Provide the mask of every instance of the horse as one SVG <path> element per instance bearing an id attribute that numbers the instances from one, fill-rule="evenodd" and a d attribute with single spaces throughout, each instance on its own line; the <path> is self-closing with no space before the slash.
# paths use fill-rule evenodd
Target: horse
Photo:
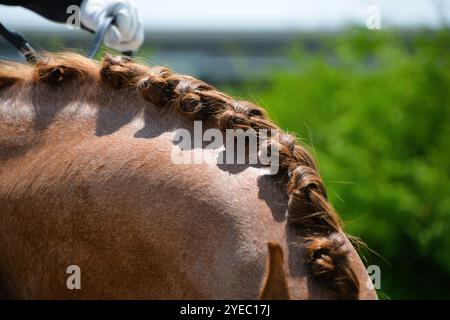
<path id="1" fill-rule="evenodd" d="M 149 66 L 126 57 L 107 55 L 99 62 L 72 53 L 43 54 L 35 65 L 4 61 L 0 62 L 0 297 L 9 299 L 377 299 L 362 261 L 343 229 L 341 220 L 328 200 L 315 160 L 293 134 L 284 132 L 270 120 L 264 109 L 250 102 L 238 100 L 193 77 L 178 74 L 165 67 Z M 268 142 L 279 157 L 279 172 L 270 175 L 264 166 L 204 163 L 179 165 L 170 159 L 174 146 L 173 135 L 178 129 L 193 130 L 194 121 L 202 121 L 205 129 L 214 128 L 223 131 L 236 128 L 279 129 L 279 134 L 269 137 Z M 79 288 L 68 287 L 70 266 L 79 268 Z"/>

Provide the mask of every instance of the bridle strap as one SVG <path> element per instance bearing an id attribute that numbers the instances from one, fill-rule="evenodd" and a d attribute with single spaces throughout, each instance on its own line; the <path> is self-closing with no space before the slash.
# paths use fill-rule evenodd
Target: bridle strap
<path id="1" fill-rule="evenodd" d="M 0 34 L 16 48 L 25 58 L 29 63 L 35 64 L 38 59 L 38 54 L 34 48 L 30 44 L 21 34 L 15 31 L 9 30 L 2 24 L 0 22 Z M 109 28 L 114 22 L 115 18 L 112 16 L 107 16 L 100 24 L 98 28 L 92 45 L 88 55 L 89 59 L 94 59 L 100 48 L 102 42 Z M 132 52 L 123 52 L 122 54 L 129 56 L 133 54 Z"/>
<path id="2" fill-rule="evenodd" d="M 114 17 L 110 16 L 108 16 L 104 18 L 104 19 L 100 24 L 96 31 L 93 43 L 90 50 L 88 54 L 88 58 L 93 59 L 94 59 L 98 52 L 100 48 L 100 46 L 109 28 L 113 23 L 114 21 Z"/>
<path id="3" fill-rule="evenodd" d="M 0 25 L 0 34 L 16 48 L 25 58 L 29 62 L 35 64 L 38 59 L 38 55 L 36 51 L 24 37 L 19 33 L 15 31 L 11 31 L 6 28 L 1 22 Z"/>

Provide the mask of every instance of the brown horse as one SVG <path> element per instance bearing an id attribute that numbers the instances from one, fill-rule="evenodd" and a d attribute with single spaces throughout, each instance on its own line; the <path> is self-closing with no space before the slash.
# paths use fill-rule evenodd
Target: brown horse
<path id="1" fill-rule="evenodd" d="M 193 120 L 201 120 L 205 128 L 233 129 L 237 128 L 270 129 L 276 128 L 262 109 L 248 102 L 237 101 L 206 84 L 189 76 L 178 75 L 163 67 L 148 67 L 124 58 L 106 56 L 101 64 L 74 54 L 46 55 L 34 66 L 8 62 L 0 63 L 0 294 L 3 298 L 74 299 L 215 299 L 289 299 L 376 299 L 376 294 L 368 285 L 368 275 L 359 257 L 343 232 L 338 217 L 329 203 L 314 160 L 292 135 L 284 133 L 270 137 L 269 144 L 278 146 L 279 174 L 268 176 L 266 168 L 256 165 L 218 165 L 204 164 L 180 165 L 171 161 L 173 133 L 180 128 L 193 130 Z M 68 290 L 68 266 L 79 266 L 81 289 Z"/>

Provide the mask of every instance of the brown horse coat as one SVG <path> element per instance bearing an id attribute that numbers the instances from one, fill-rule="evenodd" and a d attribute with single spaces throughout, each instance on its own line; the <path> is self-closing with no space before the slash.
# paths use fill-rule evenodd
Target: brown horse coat
<path id="1" fill-rule="evenodd" d="M 319 298 L 376 298 L 375 292 L 367 287 L 367 273 L 357 254 L 342 232 L 337 222 L 325 220 L 334 215 L 329 207 L 313 210 L 324 214 L 325 219 L 299 224 L 286 222 L 286 210 L 295 213 L 300 204 L 295 197 L 312 186 L 307 203 L 328 203 L 322 196 L 320 180 L 299 188 L 279 177 L 268 176 L 265 168 L 241 165 L 176 165 L 171 160 L 173 131 L 179 128 L 191 130 L 200 105 L 210 107 L 212 101 L 229 98 L 205 84 L 186 76 L 177 77 L 164 68 L 149 68 L 129 61 L 107 57 L 102 66 L 76 55 L 51 56 L 34 67 L 10 63 L 0 63 L 0 296 L 8 298 L 69 299 L 117 298 L 134 299 L 194 299 Z M 251 110 L 242 116 L 239 107 L 223 111 L 204 118 L 205 128 L 241 124 L 271 126 L 263 114 Z M 81 271 L 81 290 L 69 290 L 66 285 L 67 267 L 78 265 Z M 282 162 L 286 166 L 303 161 L 295 153 L 291 158 L 298 159 Z M 241 121 L 224 117 L 230 110 L 237 113 Z M 302 166 L 311 164 L 309 158 Z"/>

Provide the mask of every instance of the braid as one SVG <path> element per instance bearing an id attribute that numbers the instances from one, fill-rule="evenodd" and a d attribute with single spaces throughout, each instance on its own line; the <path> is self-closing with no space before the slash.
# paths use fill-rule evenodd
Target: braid
<path id="1" fill-rule="evenodd" d="M 358 297 L 359 287 L 357 278 L 350 266 L 348 251 L 344 249 L 346 239 L 342 232 L 340 219 L 327 199 L 327 194 L 314 160 L 307 150 L 298 144 L 295 136 L 281 131 L 269 120 L 264 110 L 249 102 L 233 100 L 230 96 L 218 91 L 213 87 L 192 77 L 176 74 L 164 67 L 155 67 L 149 68 L 123 57 L 113 57 L 106 55 L 100 67 L 100 80 L 116 89 L 135 88 L 145 100 L 156 106 L 175 109 L 194 120 L 214 119 L 221 130 L 232 129 L 278 129 L 280 133 L 276 136 L 270 137 L 268 144 L 277 146 L 280 163 L 279 173 L 285 181 L 288 200 L 287 222 L 296 232 L 300 241 L 306 250 L 305 262 L 310 274 L 316 279 L 323 282 L 334 291 L 337 298 L 354 299 Z M 60 82 L 65 75 L 73 75 L 77 69 L 53 63 L 49 64 L 41 63 L 36 66 L 37 78 L 44 81 Z"/>
<path id="2" fill-rule="evenodd" d="M 306 251 L 306 264 L 312 275 L 330 285 L 338 298 L 353 299 L 358 297 L 358 281 L 355 274 L 352 270 L 347 256 L 348 252 L 344 248 L 345 238 L 341 233 L 341 222 L 338 216 L 327 199 L 326 190 L 319 175 L 315 161 L 305 148 L 297 144 L 296 138 L 292 135 L 282 133 L 277 137 L 271 137 L 278 145 L 280 159 L 281 173 L 287 175 L 287 192 L 289 197 L 288 210 L 288 223 L 294 226 L 303 240 Z M 174 74 L 170 70 L 160 67 L 153 67 L 137 81 L 137 88 L 145 99 L 156 105 L 176 108 L 181 113 L 195 120 L 215 119 L 220 129 L 273 129 L 278 128 L 269 121 L 265 112 L 260 108 L 248 102 L 242 101 L 236 101 L 207 84 L 191 77 Z M 112 73 L 107 57 L 104 61 L 102 70 L 108 70 L 108 82 L 116 83 L 117 76 Z M 132 83 L 135 76 L 131 68 L 126 72 L 122 72 L 123 65 L 117 69 L 121 78 L 124 74 L 128 76 L 124 83 Z"/>

